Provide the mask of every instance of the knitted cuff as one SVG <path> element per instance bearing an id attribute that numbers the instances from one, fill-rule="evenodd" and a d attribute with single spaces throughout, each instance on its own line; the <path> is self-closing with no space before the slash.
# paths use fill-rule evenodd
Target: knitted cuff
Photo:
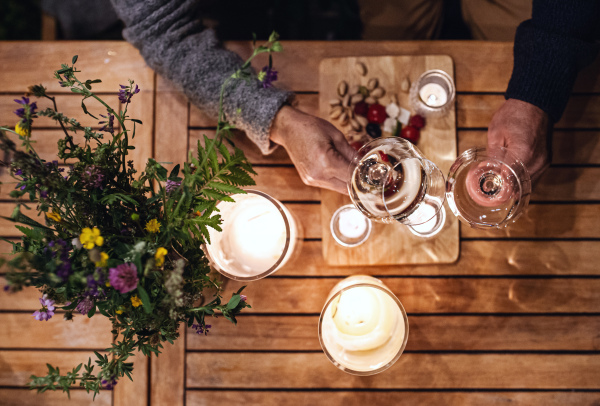
<path id="1" fill-rule="evenodd" d="M 575 38 L 565 36 L 537 28 L 529 20 L 521 24 L 517 30 L 514 48 L 514 66 L 511 78 L 505 95 L 506 99 L 517 99 L 533 104 L 547 113 L 553 122 L 557 122 L 562 116 L 578 72 L 582 67 L 592 62 L 598 51 L 598 45 Z"/>

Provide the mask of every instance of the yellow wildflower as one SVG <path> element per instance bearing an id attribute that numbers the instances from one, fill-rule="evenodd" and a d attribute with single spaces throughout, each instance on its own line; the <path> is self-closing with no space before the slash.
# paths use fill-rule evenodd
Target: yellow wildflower
<path id="1" fill-rule="evenodd" d="M 142 300 L 136 295 L 135 295 L 130 298 L 132 299 L 130 299 L 133 306 L 134 307 L 140 307 L 138 306 L 142 305 Z"/>
<path id="2" fill-rule="evenodd" d="M 96 267 L 106 267 L 108 258 L 109 258 L 109 255 L 104 252 L 101 252 L 100 255 L 100 261 L 95 262 Z M 107 284 L 109 285 L 108 281 Z"/>
<path id="3" fill-rule="evenodd" d="M 25 137 L 29 137 L 30 135 L 30 129 L 29 129 L 22 126 L 20 120 L 15 126 L 15 132 L 21 136 Z"/>
<path id="4" fill-rule="evenodd" d="M 157 233 L 161 230 L 160 229 L 161 224 L 155 219 L 152 219 L 146 223 L 146 227 L 145 228 L 148 232 L 153 233 Z"/>
<path id="5" fill-rule="evenodd" d="M 104 241 L 103 237 L 100 235 L 100 231 L 96 226 L 92 229 L 86 227 L 83 229 L 81 234 L 79 238 L 83 246 L 88 250 L 92 249 L 96 246 L 102 246 Z"/>
<path id="6" fill-rule="evenodd" d="M 115 313 L 120 315 L 121 314 L 124 312 L 124 308 L 120 307 L 119 306 L 118 310 L 115 311 Z"/>
<path id="7" fill-rule="evenodd" d="M 163 266 L 165 258 L 164 260 L 164 258 L 167 253 L 168 253 L 167 249 L 163 248 L 164 247 L 160 247 L 156 250 L 155 257 L 156 266 L 160 267 Z"/>
<path id="8" fill-rule="evenodd" d="M 106 287 L 111 287 L 110 281 L 109 283 L 108 280 L 105 284 Z"/>
<path id="9" fill-rule="evenodd" d="M 60 214 L 53 210 L 49 213 L 46 213 L 46 216 L 50 219 L 56 222 L 60 222 L 62 219 L 60 215 Z"/>

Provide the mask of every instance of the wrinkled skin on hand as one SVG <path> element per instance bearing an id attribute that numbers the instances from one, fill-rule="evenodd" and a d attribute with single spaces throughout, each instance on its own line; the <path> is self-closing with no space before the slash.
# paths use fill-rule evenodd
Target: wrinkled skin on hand
<path id="1" fill-rule="evenodd" d="M 273 122 L 270 134 L 271 141 L 284 147 L 289 155 L 304 183 L 308 185 L 329 189 L 347 195 L 348 193 L 346 184 L 350 177 L 348 167 L 355 152 L 349 145 L 342 133 L 327 121 L 304 113 L 289 106 L 285 106 L 280 109 Z"/>
<path id="2" fill-rule="evenodd" d="M 501 146 L 506 148 L 514 155 L 524 163 L 529 172 L 532 182 L 537 181 L 550 164 L 549 136 L 550 132 L 550 124 L 548 115 L 538 107 L 526 102 L 514 99 L 507 99 L 495 113 L 489 125 L 488 132 L 488 146 Z"/>

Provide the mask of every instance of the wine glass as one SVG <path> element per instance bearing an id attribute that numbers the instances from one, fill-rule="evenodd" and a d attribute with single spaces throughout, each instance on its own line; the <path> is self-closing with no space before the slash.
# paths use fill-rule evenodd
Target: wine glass
<path id="1" fill-rule="evenodd" d="M 398 222 L 410 226 L 415 226 L 426 223 L 440 216 L 445 196 L 445 183 L 443 174 L 434 163 L 426 159 L 416 146 L 401 138 L 386 138 L 373 140 L 361 147 L 350 164 L 351 174 L 348 189 L 352 201 L 356 208 L 373 221 L 388 224 Z M 441 227 L 443 222 L 434 221 Z"/>
<path id="2" fill-rule="evenodd" d="M 476 147 L 468 150 L 459 156 L 450 169 L 446 185 L 446 193 L 451 210 L 458 218 L 472 227 L 485 229 L 494 228 L 500 229 L 505 228 L 516 221 L 528 205 L 531 191 L 531 183 L 529 174 L 523 163 L 503 147 Z"/>

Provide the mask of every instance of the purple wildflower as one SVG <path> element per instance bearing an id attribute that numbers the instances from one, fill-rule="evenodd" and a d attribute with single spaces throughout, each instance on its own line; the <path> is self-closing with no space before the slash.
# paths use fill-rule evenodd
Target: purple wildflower
<path id="1" fill-rule="evenodd" d="M 39 300 L 42 306 L 41 310 L 34 311 L 33 315 L 37 321 L 46 321 L 50 319 L 54 314 L 55 307 L 54 304 L 55 304 L 53 300 L 47 298 L 46 293 Z"/>
<path id="2" fill-rule="evenodd" d="M 14 101 L 23 107 L 17 109 L 13 112 L 21 119 L 21 123 L 25 124 L 32 121 L 33 118 L 36 118 L 37 102 L 30 103 L 30 99 L 27 97 L 23 97 L 20 99 L 14 99 Z"/>
<path id="3" fill-rule="evenodd" d="M 101 381 L 102 388 L 108 390 L 113 389 L 113 388 L 117 383 L 117 382 L 114 376 L 108 379 L 105 379 Z"/>
<path id="4" fill-rule="evenodd" d="M 133 83 L 131 83 L 130 86 L 120 85 L 119 95 L 118 96 L 121 103 L 129 103 L 133 95 L 139 93 L 140 90 L 137 84 L 134 89 L 133 87 Z"/>
<path id="5" fill-rule="evenodd" d="M 10 289 L 10 285 L 5 285 L 3 288 L 4 292 L 9 292 L 11 288 Z"/>
<path id="6" fill-rule="evenodd" d="M 134 290 L 137 286 L 139 280 L 137 274 L 137 267 L 132 263 L 126 263 L 119 265 L 115 268 L 110 268 L 109 273 L 109 281 L 112 287 L 121 293 L 126 293 Z"/>
<path id="7" fill-rule="evenodd" d="M 101 171 L 101 169 L 94 165 L 89 165 L 85 170 L 83 174 L 83 179 L 85 182 L 85 186 L 89 189 L 93 189 L 95 188 L 102 189 L 102 184 L 104 176 Z"/>
<path id="8" fill-rule="evenodd" d="M 201 335 L 203 334 L 206 335 L 209 333 L 209 329 L 213 326 L 209 325 L 205 325 L 203 326 L 199 324 L 194 324 L 190 327 L 196 331 L 196 334 Z"/>
<path id="9" fill-rule="evenodd" d="M 108 120 L 104 121 L 100 121 L 99 123 L 100 125 L 104 124 L 100 129 L 100 131 L 105 131 L 114 134 L 114 120 L 115 116 L 109 113 L 106 113 L 109 115 L 107 116 L 100 114 L 100 116 Z"/>
<path id="10" fill-rule="evenodd" d="M 267 66 L 265 66 L 259 75 L 259 78 L 261 78 L 262 86 L 264 88 L 268 88 L 272 86 L 272 83 L 278 79 L 278 72 Z"/>
<path id="11" fill-rule="evenodd" d="M 16 175 L 14 176 L 21 176 L 23 173 L 21 169 L 17 169 L 14 174 Z"/>
<path id="12" fill-rule="evenodd" d="M 247 298 L 248 297 L 244 295 L 240 295 L 240 301 L 242 302 L 246 302 Z"/>
<path id="13" fill-rule="evenodd" d="M 28 105 L 30 100 L 29 99 L 28 97 L 22 97 L 22 99 L 14 99 L 15 102 L 21 105 Z"/>
<path id="14" fill-rule="evenodd" d="M 85 298 L 80 300 L 76 307 L 77 311 L 78 311 L 83 315 L 87 314 L 93 307 L 94 303 L 89 297 L 85 297 Z"/>
<path id="15" fill-rule="evenodd" d="M 40 193 L 40 197 L 43 198 L 47 198 L 48 196 L 48 192 L 45 190 L 41 190 Z"/>
<path id="16" fill-rule="evenodd" d="M 171 180 L 167 180 L 165 188 L 167 194 L 169 194 L 175 191 L 181 184 L 181 182 L 179 182 Z"/>

